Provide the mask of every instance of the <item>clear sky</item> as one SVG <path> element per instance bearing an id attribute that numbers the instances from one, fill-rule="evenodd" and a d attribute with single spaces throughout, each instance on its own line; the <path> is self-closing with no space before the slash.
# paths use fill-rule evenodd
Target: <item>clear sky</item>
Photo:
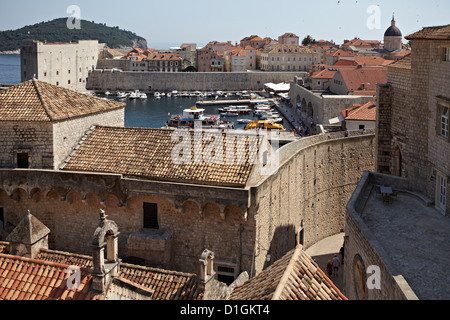
<path id="1" fill-rule="evenodd" d="M 161 49 L 179 45 L 184 42 L 203 45 L 212 40 L 239 42 L 242 38 L 252 35 L 275 38 L 287 32 L 295 33 L 301 39 L 310 34 L 314 39 L 333 40 L 340 45 L 346 39 L 357 37 L 368 40 L 383 40 L 384 31 L 389 27 L 393 12 L 398 25 L 404 36 L 419 30 L 423 27 L 450 24 L 450 0 L 326 0 L 204 0 L 144 0 L 140 1 L 112 0 L 107 1 L 91 0 L 40 0 L 36 1 L 24 0 L 0 0 L 0 30 L 13 30 L 24 26 L 72 15 L 66 11 L 70 5 L 77 5 L 80 9 L 80 15 L 82 19 L 99 23 L 104 23 L 108 26 L 118 26 L 122 29 L 132 31 L 146 39 L 149 47 Z M 380 11 L 374 11 L 372 6 L 377 6 Z"/>

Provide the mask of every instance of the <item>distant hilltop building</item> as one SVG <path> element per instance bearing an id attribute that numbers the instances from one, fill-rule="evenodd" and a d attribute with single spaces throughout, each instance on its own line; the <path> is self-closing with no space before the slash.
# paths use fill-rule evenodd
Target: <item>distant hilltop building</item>
<path id="1" fill-rule="evenodd" d="M 59 86 L 69 89 L 81 92 L 86 91 L 86 87 L 89 71 L 96 68 L 100 50 L 98 49 L 103 45 L 98 43 L 98 40 L 81 40 L 77 42 L 57 43 L 50 43 L 33 40 L 24 40 L 21 49 L 21 83 L 34 78 Z"/>

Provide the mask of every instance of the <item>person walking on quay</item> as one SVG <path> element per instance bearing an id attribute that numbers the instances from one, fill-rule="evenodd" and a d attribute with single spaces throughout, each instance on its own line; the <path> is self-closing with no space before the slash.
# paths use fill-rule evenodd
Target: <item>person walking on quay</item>
<path id="1" fill-rule="evenodd" d="M 338 276 L 338 271 L 340 263 L 339 259 L 337 255 L 338 254 L 335 254 L 332 260 L 333 271 L 333 275 L 336 276 Z"/>

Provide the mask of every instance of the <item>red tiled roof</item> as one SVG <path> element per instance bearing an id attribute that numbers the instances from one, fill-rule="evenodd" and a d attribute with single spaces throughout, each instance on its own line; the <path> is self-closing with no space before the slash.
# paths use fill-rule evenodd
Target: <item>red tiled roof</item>
<path id="1" fill-rule="evenodd" d="M 375 66 L 371 67 L 342 68 L 340 68 L 339 72 L 345 82 L 346 86 L 349 91 L 357 91 L 358 96 L 363 91 L 376 92 L 376 88 L 377 84 L 383 83 L 387 83 L 387 67 L 381 66 Z"/>
<path id="2" fill-rule="evenodd" d="M 354 39 L 349 41 L 343 44 L 343 46 L 369 46 L 381 44 L 381 42 L 377 40 L 364 40 L 357 38 Z"/>
<path id="3" fill-rule="evenodd" d="M 200 156 L 200 164 L 193 160 L 186 164 L 175 163 L 172 158 L 172 151 L 179 142 L 172 139 L 173 130 L 164 129 L 104 127 L 96 127 L 89 135 L 67 164 L 63 170 L 114 173 L 163 181 L 185 182 L 215 185 L 221 185 L 241 187 L 246 185 L 254 166 L 253 159 L 257 158 L 259 147 L 256 140 L 254 148 L 250 147 L 252 137 L 247 135 L 235 142 L 236 152 L 241 152 L 245 160 L 242 164 L 232 160 L 227 163 L 226 159 L 227 153 L 223 151 L 223 163 L 207 163 Z M 226 147 L 226 136 L 219 137 L 222 133 L 211 133 L 203 132 L 204 137 L 202 145 L 190 143 L 192 159 L 201 155 L 214 135 L 223 139 L 224 151 Z M 194 141 L 194 132 L 190 131 L 191 141 Z M 207 136 L 211 135 L 208 140 Z"/>
<path id="4" fill-rule="evenodd" d="M 374 101 L 371 101 L 364 104 L 355 105 L 350 108 L 345 109 L 341 111 L 342 115 L 344 116 L 345 120 L 355 120 L 372 121 L 376 121 L 376 105 Z"/>
<path id="5" fill-rule="evenodd" d="M 313 73 L 310 77 L 316 79 L 332 79 L 335 75 L 338 70 L 345 68 L 349 68 L 353 69 L 357 67 L 353 65 L 349 66 L 338 66 L 334 65 L 332 66 L 325 66 L 325 68 L 317 71 Z M 342 61 L 344 60 L 340 60 L 338 61 Z"/>
<path id="6" fill-rule="evenodd" d="M 203 290 L 200 289 L 197 282 L 197 276 L 194 274 L 183 273 L 179 272 L 140 266 L 124 263 L 120 263 L 120 277 L 126 280 L 150 290 L 153 291 L 152 299 L 157 300 L 200 300 L 203 296 Z M 92 257 L 57 251 L 42 249 L 36 259 L 44 261 L 63 264 L 79 266 L 81 268 L 85 268 L 92 269 Z"/>
<path id="7" fill-rule="evenodd" d="M 67 272 L 69 265 L 47 262 L 40 260 L 21 257 L 4 254 L 0 254 L 0 300 L 103 300 L 105 296 L 96 294 L 89 289 L 92 281 L 91 271 L 84 268 L 80 268 L 81 274 L 81 279 L 80 288 L 71 290 L 67 285 L 67 279 L 71 276 Z"/>
<path id="8" fill-rule="evenodd" d="M 426 27 L 419 31 L 405 37 L 408 40 L 418 39 L 439 40 L 449 40 L 450 38 L 450 24 L 448 25 L 430 27 Z"/>
<path id="9" fill-rule="evenodd" d="M 303 251 L 302 246 L 298 246 L 297 248 L 289 252 L 282 258 L 256 276 L 235 289 L 231 295 L 229 300 L 347 300 L 347 299 L 309 256 Z"/>
<path id="10" fill-rule="evenodd" d="M 355 58 L 354 58 L 357 63 L 358 64 L 364 66 L 385 66 L 393 63 L 395 61 L 391 60 L 387 60 L 381 57 L 365 57 L 355 56 Z"/>
<path id="11" fill-rule="evenodd" d="M 393 63 L 388 66 L 390 68 L 398 68 L 407 69 L 411 69 L 411 54 L 409 54 L 405 56 L 397 61 Z"/>
<path id="12" fill-rule="evenodd" d="M 353 55 L 341 49 L 337 49 L 339 50 L 333 52 L 327 55 L 329 56 L 336 57 L 340 56 L 347 57 L 353 57 Z"/>
<path id="13" fill-rule="evenodd" d="M 30 80 L 14 86 L 0 92 L 0 121 L 57 121 L 100 112 L 112 110 L 125 107 L 126 104 L 100 99 L 41 81 L 35 80 Z"/>
<path id="14" fill-rule="evenodd" d="M 333 67 L 348 66 L 356 66 L 358 64 L 357 62 L 353 60 L 339 59 L 335 64 L 334 62 Z"/>

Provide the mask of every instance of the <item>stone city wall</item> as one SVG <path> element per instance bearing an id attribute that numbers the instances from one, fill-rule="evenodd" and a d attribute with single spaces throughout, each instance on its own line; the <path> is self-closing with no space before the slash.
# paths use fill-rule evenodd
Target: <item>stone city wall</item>
<path id="1" fill-rule="evenodd" d="M 357 133 L 349 138 L 339 138 L 341 133 L 331 135 L 333 139 L 329 140 L 327 135 L 316 136 L 290 144 L 282 148 L 280 158 L 281 166 L 277 172 L 252 188 L 252 209 L 254 213 L 250 215 L 255 217 L 255 233 L 256 239 L 254 253 L 256 270 L 260 270 L 279 259 L 296 245 L 301 229 L 304 235 L 303 244 L 306 249 L 321 240 L 344 231 L 345 225 L 345 207 L 357 184 L 364 171 L 374 169 L 374 153 L 375 137 L 373 133 L 362 135 Z M 270 254 L 270 263 L 265 262 Z"/>
<path id="2" fill-rule="evenodd" d="M 291 83 L 296 76 L 303 76 L 307 73 L 301 72 L 233 72 L 227 73 L 223 72 L 215 73 L 211 72 L 205 73 L 184 72 L 176 73 L 165 72 L 161 73 L 156 72 L 124 72 L 108 70 L 97 70 L 89 73 L 88 86 L 88 90 L 107 91 L 118 91 L 139 90 L 147 92 L 179 90 L 177 91 L 204 91 L 219 90 L 223 91 L 228 90 L 232 91 L 251 90 L 262 90 L 265 83 Z"/>
<path id="3" fill-rule="evenodd" d="M 119 175 L 76 173 L 62 171 L 28 170 L 0 170 L 0 207 L 4 209 L 6 230 L 10 232 L 29 210 L 52 231 L 49 237 L 49 248 L 91 255 L 90 241 L 98 223 L 100 209 L 104 209 L 111 220 L 119 225 L 119 254 L 121 258 L 134 257 L 146 260 L 149 265 L 193 273 L 198 272 L 198 256 L 205 249 L 215 252 L 215 266 L 224 266 L 234 268 L 237 276 L 241 271 L 247 271 L 252 277 L 296 246 L 296 233 L 304 229 L 305 248 L 343 230 L 345 206 L 363 171 L 373 170 L 374 134 L 356 134 L 348 138 L 341 137 L 338 133 L 329 140 L 327 136 L 310 137 L 281 148 L 280 169 L 273 175 L 260 180 L 255 174 L 249 187 L 241 189 L 139 180 L 126 178 Z M 157 203 L 159 230 L 143 229 L 143 203 Z"/>

